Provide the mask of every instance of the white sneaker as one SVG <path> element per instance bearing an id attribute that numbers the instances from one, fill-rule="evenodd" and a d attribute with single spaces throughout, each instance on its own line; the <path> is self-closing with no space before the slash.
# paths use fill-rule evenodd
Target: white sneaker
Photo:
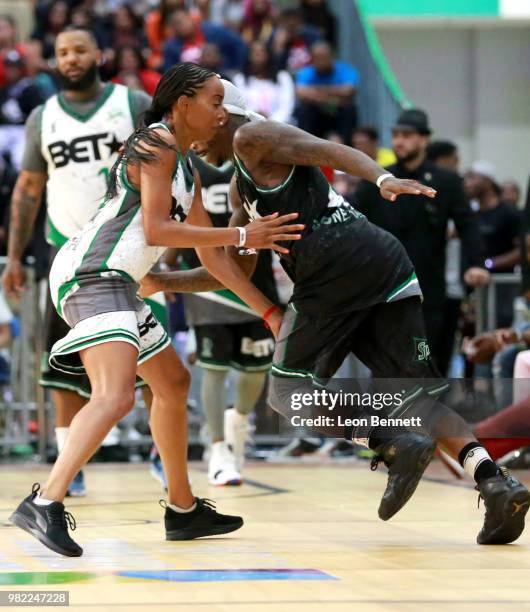
<path id="1" fill-rule="evenodd" d="M 241 471 L 243 467 L 245 458 L 245 445 L 248 440 L 250 431 L 249 426 L 249 415 L 240 414 L 236 409 L 227 409 L 224 413 L 224 434 L 226 444 L 231 447 L 235 460 L 235 466 L 237 470 Z"/>
<path id="2" fill-rule="evenodd" d="M 221 441 L 212 444 L 208 472 L 209 481 L 212 485 L 221 486 L 236 486 L 241 484 L 242 480 L 241 475 L 236 468 L 234 456 L 227 446 L 225 441 Z"/>

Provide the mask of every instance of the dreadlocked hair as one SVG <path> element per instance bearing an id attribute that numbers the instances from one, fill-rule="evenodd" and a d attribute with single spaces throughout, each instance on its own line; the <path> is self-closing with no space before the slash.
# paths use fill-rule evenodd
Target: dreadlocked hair
<path id="1" fill-rule="evenodd" d="M 141 163 L 151 163 L 159 159 L 153 148 L 177 150 L 175 146 L 169 144 L 155 132 L 154 128 L 149 127 L 152 123 L 160 122 L 180 96 L 193 97 L 209 78 L 216 76 L 216 73 L 204 67 L 191 63 L 179 63 L 164 73 L 157 87 L 150 106 L 144 113 L 141 124 L 124 143 L 116 161 L 109 172 L 108 185 L 105 197 L 106 201 L 117 196 L 117 177 L 119 169 L 122 164 L 128 164 L 137 165 Z"/>

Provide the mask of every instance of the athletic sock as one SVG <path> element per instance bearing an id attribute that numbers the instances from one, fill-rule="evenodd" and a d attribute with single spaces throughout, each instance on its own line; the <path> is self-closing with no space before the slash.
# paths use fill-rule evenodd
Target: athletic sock
<path id="1" fill-rule="evenodd" d="M 488 478 L 495 476 L 499 473 L 498 467 L 492 460 L 486 449 L 479 442 L 473 442 L 468 444 L 460 451 L 458 459 L 460 464 L 464 469 L 467 474 L 474 478 L 477 484 Z"/>
<path id="2" fill-rule="evenodd" d="M 53 503 L 54 500 L 48 500 L 44 498 L 43 498 L 39 495 L 38 495 L 32 500 L 35 505 L 42 506 L 46 506 L 52 503 Z"/>
<path id="3" fill-rule="evenodd" d="M 186 509 L 181 508 L 173 504 L 168 504 L 168 507 L 174 511 L 180 514 L 184 514 L 187 513 L 192 512 L 196 509 L 197 505 L 197 502 L 194 502 L 194 503 L 190 508 Z"/>
<path id="4" fill-rule="evenodd" d="M 55 427 L 56 442 L 57 446 L 58 454 L 60 454 L 65 445 L 69 430 L 69 427 Z"/>

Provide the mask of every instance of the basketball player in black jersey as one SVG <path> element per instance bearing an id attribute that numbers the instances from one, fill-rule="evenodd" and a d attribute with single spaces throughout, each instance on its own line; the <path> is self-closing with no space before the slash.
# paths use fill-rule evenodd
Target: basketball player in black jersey
<path id="1" fill-rule="evenodd" d="M 299 222 L 306 226 L 301 241 L 284 243 L 280 261 L 296 285 L 286 314 L 273 313 L 266 318 L 278 342 L 274 353 L 269 402 L 279 413 L 292 417 L 288 398 L 299 381 L 319 384 L 331 378 L 350 351 L 369 367 L 375 380 L 414 379 L 414 387 L 408 388 L 402 406 L 389 410 L 390 416 L 421 416 L 424 436 L 397 428 L 356 428 L 352 435 L 357 442 L 364 442 L 377 453 L 376 462 L 383 461 L 389 469 L 389 480 L 378 511 L 383 520 L 389 519 L 410 499 L 435 449 L 431 436 L 473 476 L 486 506 L 486 519 L 476 541 L 481 544 L 511 543 L 521 535 L 530 502 L 530 492 L 516 479 L 496 466 L 463 419 L 436 399 L 447 387 L 432 362 L 424 330 L 420 289 L 411 263 L 402 245 L 393 236 L 372 224 L 332 190 L 318 167 L 324 165 L 376 182 L 383 197 L 393 203 L 400 194 L 407 193 L 435 197 L 435 191 L 414 181 L 396 179 L 360 151 L 313 137 L 297 128 L 270 121 L 258 121 L 247 112 L 240 91 L 225 81 L 225 107 L 230 114 L 226 126 L 209 145 L 233 156 L 237 172 L 231 186 L 231 202 L 234 209 L 231 225 L 242 226 L 247 220 L 277 212 L 300 212 Z M 144 291 L 201 291 L 219 288 L 219 283 L 208 277 L 206 270 L 199 268 L 188 273 L 175 273 L 147 279 Z M 251 257 L 239 257 L 240 264 L 250 275 L 253 263 Z"/>

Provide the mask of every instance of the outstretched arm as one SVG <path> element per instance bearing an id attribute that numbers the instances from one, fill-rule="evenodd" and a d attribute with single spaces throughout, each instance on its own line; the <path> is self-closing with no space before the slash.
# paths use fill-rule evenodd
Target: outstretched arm
<path id="1" fill-rule="evenodd" d="M 323 140 L 295 127 L 271 121 L 246 123 L 236 131 L 233 149 L 251 173 L 259 168 L 260 164 L 272 164 L 310 166 L 329 166 L 346 173 L 363 178 L 373 183 L 382 175 L 387 174 L 386 170 L 362 152 L 347 146 Z M 418 195 L 422 194 L 432 197 L 436 196 L 436 191 L 415 181 L 388 177 L 380 184 L 381 195 L 386 199 L 394 201 L 398 195 L 406 193 Z"/>
<path id="2" fill-rule="evenodd" d="M 140 293 L 143 298 L 159 291 L 170 292 L 189 292 L 193 293 L 223 289 L 224 285 L 208 271 L 206 267 L 203 266 L 190 270 L 148 274 L 142 281 L 142 285 Z M 242 205 L 237 189 L 236 183 L 233 179 L 230 185 L 230 200 L 233 210 L 229 225 L 230 227 L 245 226 L 249 221 L 248 216 Z M 227 247 L 226 250 L 228 254 L 242 270 L 247 278 L 251 277 L 255 269 L 257 260 L 257 254 L 249 255 L 240 255 L 238 247 Z"/>

